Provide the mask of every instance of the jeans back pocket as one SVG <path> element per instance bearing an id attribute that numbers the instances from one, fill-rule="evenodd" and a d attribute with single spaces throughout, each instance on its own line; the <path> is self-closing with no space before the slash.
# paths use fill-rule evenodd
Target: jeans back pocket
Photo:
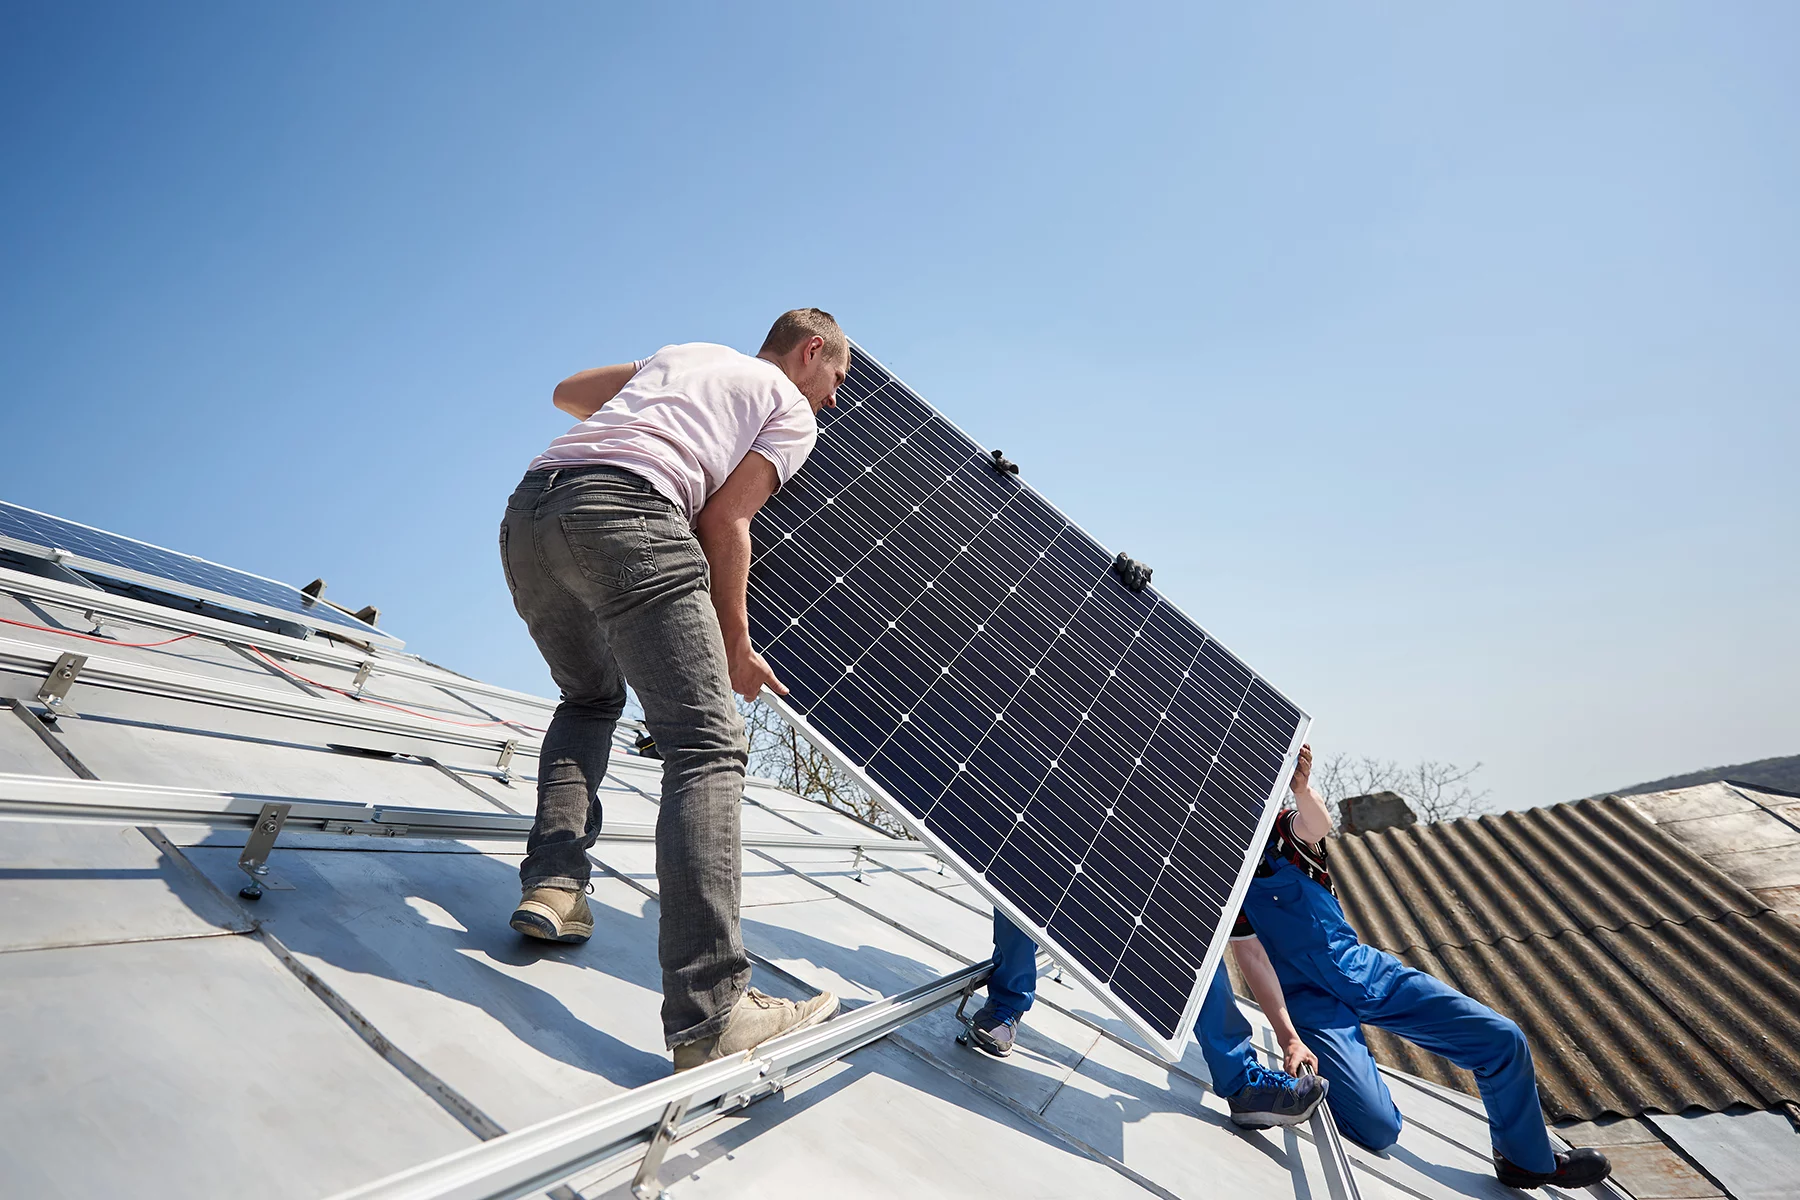
<path id="1" fill-rule="evenodd" d="M 592 581 L 611 588 L 629 589 L 645 578 L 653 568 L 650 532 L 647 517 L 638 514 L 610 513 L 606 514 L 566 514 L 558 521 L 577 568 Z"/>

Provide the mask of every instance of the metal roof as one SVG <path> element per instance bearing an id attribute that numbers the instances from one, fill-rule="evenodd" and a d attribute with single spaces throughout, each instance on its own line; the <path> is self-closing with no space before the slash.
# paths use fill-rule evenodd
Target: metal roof
<path id="1" fill-rule="evenodd" d="M 1544 1107 L 1556 1119 L 1778 1106 L 1800 1102 L 1800 929 L 1706 859 L 1644 817 L 1633 801 L 1610 797 L 1333 839 L 1334 872 L 1347 914 L 1364 939 L 1443 979 L 1518 1021 L 1532 1043 Z M 1382 1062 L 1473 1093 L 1473 1080 L 1444 1061 L 1373 1029 L 1369 1038 Z"/>
<path id="2" fill-rule="evenodd" d="M 1774 788 L 1734 780 L 1624 797 L 1625 802 L 1666 836 L 1688 848 L 1778 912 L 1800 922 L 1800 795 Z"/>
<path id="3" fill-rule="evenodd" d="M 595 937 L 580 947 L 523 942 L 507 928 L 520 854 L 508 816 L 533 805 L 531 741 L 549 703 L 481 684 L 391 650 L 294 639 L 0 569 L 0 613 L 9 645 L 0 676 L 0 801 L 17 800 L 12 816 L 64 793 L 102 823 L 115 802 L 145 805 L 139 824 L 0 821 L 0 1079 L 0 1194 L 321 1197 L 536 1138 L 608 1105 L 650 1103 L 672 1084 L 660 1029 L 653 846 L 608 840 L 595 849 Z M 1133 1042 L 1106 1008 L 1077 986 L 1046 978 L 1013 1058 L 1001 1062 L 956 1046 L 950 1005 L 938 1005 L 864 1048 L 788 1078 L 766 1099 L 686 1123 L 661 1172 L 677 1199 L 794 1192 L 866 1196 L 1326 1197 L 1335 1191 L 1308 1129 L 1248 1134 L 1232 1128 L 1196 1050 L 1173 1068 Z M 746 788 L 744 861 L 743 924 L 760 987 L 795 996 L 831 987 L 852 1019 L 956 978 L 990 953 L 991 914 L 956 877 L 896 843 L 858 855 L 871 830 L 762 780 Z M 1381 1158 L 1350 1148 L 1354 1182 L 1365 1198 L 1512 1197 L 1492 1179 L 1480 1107 L 1431 1083 L 1396 1073 L 1389 1080 L 1408 1118 L 1400 1146 Z M 611 827 L 653 823 L 661 765 L 629 753 L 625 732 L 601 795 Z M 261 901 L 238 898 L 249 826 L 281 797 L 303 799 L 269 855 Z M 626 1195 L 642 1149 L 589 1162 L 551 1193 L 560 1197 Z M 38 700 L 49 670 L 66 651 L 94 659 L 57 707 Z M 209 806 L 233 811 L 210 824 L 181 817 Z M 476 832 L 428 838 L 430 821 Z"/>

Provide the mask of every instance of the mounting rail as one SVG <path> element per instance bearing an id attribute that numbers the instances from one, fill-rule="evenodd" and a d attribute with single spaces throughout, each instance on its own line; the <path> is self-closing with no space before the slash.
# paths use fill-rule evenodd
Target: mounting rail
<path id="1" fill-rule="evenodd" d="M 372 663 L 374 675 L 399 678 L 521 705 L 544 712 L 554 710 L 555 701 L 456 675 L 452 672 L 390 655 L 391 651 L 373 653 L 339 647 L 325 640 L 301 639 L 195 613 L 189 613 L 159 605 L 0 567 L 0 591 L 78 611 L 106 615 L 134 625 L 177 633 L 188 633 L 221 643 L 239 643 L 302 661 L 360 671 L 365 663 Z"/>
<path id="2" fill-rule="evenodd" d="M 117 825 L 181 824 L 218 828 L 254 828 L 268 805 L 287 805 L 282 830 L 334 835 L 467 840 L 525 840 L 533 824 L 530 815 L 411 807 L 62 778 L 36 775 L 0 773 L 0 820 Z M 877 836 L 865 838 L 748 833 L 741 836 L 744 847 L 931 854 L 923 844 Z M 598 839 L 613 842 L 654 842 L 655 825 L 613 822 L 605 825 Z"/>
<path id="3" fill-rule="evenodd" d="M 478 747 L 504 753 L 536 754 L 541 746 L 508 725 L 495 725 L 495 732 L 483 732 L 348 699 L 312 697 L 289 691 L 239 685 L 227 680 L 89 653 L 76 686 L 96 686 L 168 697 L 375 732 L 400 735 L 436 743 Z M 62 657 L 56 648 L 0 637 L 0 668 L 42 677 L 52 670 Z"/>
<path id="4" fill-rule="evenodd" d="M 863 1005 L 817 1027 L 776 1038 L 752 1051 L 684 1072 L 339 1194 L 331 1200 L 500 1200 L 542 1192 L 583 1169 L 651 1143 L 670 1108 L 686 1100 L 686 1109 L 670 1136 L 673 1141 L 716 1115 L 752 1102 L 880 1038 L 984 981 L 992 965 L 983 961 L 905 992 Z"/>

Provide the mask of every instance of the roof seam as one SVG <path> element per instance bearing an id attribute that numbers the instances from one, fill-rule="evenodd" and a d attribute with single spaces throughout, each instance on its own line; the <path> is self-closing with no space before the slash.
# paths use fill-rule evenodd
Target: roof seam
<path id="1" fill-rule="evenodd" d="M 1717 914 L 1697 913 L 1684 918 L 1666 917 L 1649 924 L 1633 921 L 1611 925 L 1598 922 L 1555 931 L 1531 930 L 1523 936 L 1504 934 L 1492 939 L 1472 939 L 1464 941 L 1446 941 L 1428 944 L 1410 943 L 1396 950 L 1390 947 L 1377 947 L 1396 954 L 1401 950 L 1434 951 L 1440 949 L 1465 949 L 1475 946 L 1498 946 L 1504 943 L 1527 944 L 1535 940 L 1552 940 L 1572 934 L 1585 934 L 1601 931 L 1617 933 L 1632 929 L 1650 932 L 1669 927 L 1687 927 L 1699 922 L 1718 924 L 1728 915 L 1751 919 L 1767 914 L 1780 915 L 1770 904 L 1762 903 L 1749 912 L 1730 910 Z"/>

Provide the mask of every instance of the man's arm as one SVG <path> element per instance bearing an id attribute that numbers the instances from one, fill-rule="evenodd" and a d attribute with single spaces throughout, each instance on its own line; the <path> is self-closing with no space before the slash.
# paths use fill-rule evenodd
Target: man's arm
<path id="1" fill-rule="evenodd" d="M 732 690 L 753 701 L 764 686 L 783 696 L 788 691 L 751 644 L 747 615 L 747 579 L 752 549 L 749 527 L 752 519 L 780 484 L 775 466 L 760 454 L 752 450 L 707 501 L 696 519 L 696 534 L 712 570 L 712 598 L 725 642 Z"/>
<path id="2" fill-rule="evenodd" d="M 553 406 L 582 421 L 586 420 L 617 395 L 636 372 L 637 364 L 627 363 L 586 370 L 569 377 L 556 386 L 553 393 Z"/>
<path id="3" fill-rule="evenodd" d="M 1316 1057 L 1301 1039 L 1289 1016 L 1280 982 L 1265 949 L 1256 937 L 1233 940 L 1230 944 L 1240 970 L 1264 1015 L 1270 1022 L 1284 1056 L 1284 1069 L 1291 1074 L 1298 1074 L 1301 1063 L 1308 1064 L 1315 1073 L 1318 1068 Z"/>
<path id="4" fill-rule="evenodd" d="M 1322 798 L 1309 782 L 1312 763 L 1312 752 L 1309 745 L 1303 745 L 1290 785 L 1296 801 L 1296 814 L 1293 824 L 1294 835 L 1307 843 L 1317 844 L 1330 834 L 1333 826 L 1331 815 Z"/>

